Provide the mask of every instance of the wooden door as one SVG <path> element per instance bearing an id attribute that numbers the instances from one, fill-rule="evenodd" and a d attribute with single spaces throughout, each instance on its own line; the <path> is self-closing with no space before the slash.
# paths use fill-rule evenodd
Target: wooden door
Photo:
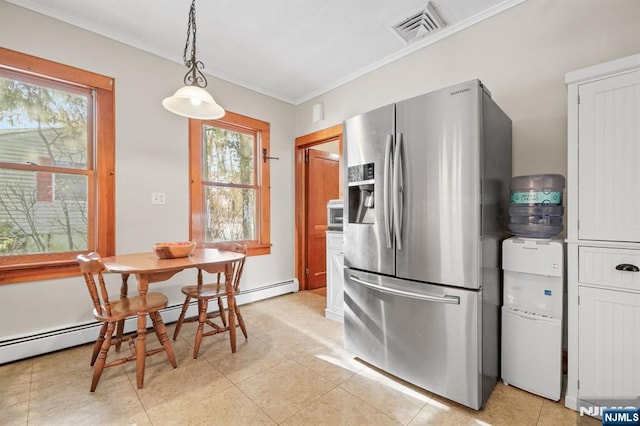
<path id="1" fill-rule="evenodd" d="M 339 155 L 312 149 L 307 149 L 305 154 L 308 161 L 306 172 L 307 204 L 306 209 L 307 215 L 306 219 L 307 263 L 306 270 L 308 289 L 314 289 L 326 286 L 326 241 L 327 219 L 327 202 L 331 199 L 337 199 L 339 195 Z"/>

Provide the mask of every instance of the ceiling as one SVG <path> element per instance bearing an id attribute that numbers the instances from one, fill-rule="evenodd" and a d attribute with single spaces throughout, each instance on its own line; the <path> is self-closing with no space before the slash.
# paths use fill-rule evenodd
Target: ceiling
<path id="1" fill-rule="evenodd" d="M 197 58 L 204 63 L 206 73 L 293 104 L 298 104 L 424 46 L 520 3 L 525 0 L 432 0 L 429 16 L 438 15 L 445 24 L 442 28 L 426 32 L 426 26 L 419 24 L 415 40 L 407 42 L 391 28 L 407 17 L 425 10 L 429 0 L 200 0 L 196 5 L 197 41 Z M 191 0 L 7 0 L 12 3 L 94 32 L 176 62 L 182 63 Z"/>

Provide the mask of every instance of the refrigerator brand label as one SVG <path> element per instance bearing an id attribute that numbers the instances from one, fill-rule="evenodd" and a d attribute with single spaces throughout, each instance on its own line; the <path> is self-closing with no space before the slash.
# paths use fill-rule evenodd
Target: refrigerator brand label
<path id="1" fill-rule="evenodd" d="M 511 204 L 560 204 L 562 200 L 561 192 L 542 192 L 544 191 L 538 192 L 531 191 L 527 192 L 513 192 L 511 195 Z"/>
<path id="2" fill-rule="evenodd" d="M 466 92 L 470 92 L 470 88 L 465 88 L 467 89 L 463 89 L 451 92 L 451 96 L 456 95 Z"/>

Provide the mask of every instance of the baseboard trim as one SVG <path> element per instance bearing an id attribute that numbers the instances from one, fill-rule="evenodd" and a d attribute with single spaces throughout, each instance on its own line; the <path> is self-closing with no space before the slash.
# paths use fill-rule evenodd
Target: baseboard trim
<path id="1" fill-rule="evenodd" d="M 340 312 L 334 311 L 330 309 L 325 309 L 325 317 L 332 320 L 340 323 L 344 323 L 344 316 L 343 312 Z"/>
<path id="2" fill-rule="evenodd" d="M 0 365 L 6 363 L 31 357 L 95 341 L 100 325 L 97 321 L 32 334 L 13 337 L 0 341 Z M 238 305 L 242 305 L 298 291 L 299 287 L 298 279 L 294 279 L 255 288 L 240 292 L 236 298 Z M 164 322 L 168 324 L 177 321 L 182 308 L 182 304 L 169 306 L 161 311 Z M 125 321 L 125 331 L 130 332 L 136 330 L 136 320 L 132 318 Z M 195 315 L 197 311 L 194 301 L 188 310 L 188 315 Z"/>
<path id="3" fill-rule="evenodd" d="M 565 394 L 565 405 L 566 407 L 575 411 L 578 411 L 578 402 L 576 398 Z"/>

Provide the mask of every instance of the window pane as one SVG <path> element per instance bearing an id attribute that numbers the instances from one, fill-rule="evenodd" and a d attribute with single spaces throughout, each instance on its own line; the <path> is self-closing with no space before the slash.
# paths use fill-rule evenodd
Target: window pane
<path id="1" fill-rule="evenodd" d="M 85 202 L 88 200 L 87 195 L 87 176 L 56 173 L 54 176 L 54 200 L 65 202 Z"/>
<path id="2" fill-rule="evenodd" d="M 87 153 L 88 129 L 87 122 L 89 103 L 89 93 L 75 93 L 79 90 L 68 91 L 4 77 L 0 77 L 0 162 L 54 166 L 87 169 Z"/>
<path id="3" fill-rule="evenodd" d="M 88 204 L 87 200 L 88 176 L 79 175 L 0 169 L 0 255 L 9 255 L 43 253 L 56 253 L 69 251 L 86 250 L 88 230 L 87 215 Z"/>
<path id="4" fill-rule="evenodd" d="M 218 183 L 232 183 L 246 185 L 255 185 L 254 163 L 255 153 L 255 135 L 204 125 L 203 130 L 203 180 Z"/>
<path id="5" fill-rule="evenodd" d="M 256 189 L 207 186 L 205 190 L 205 214 L 206 242 L 211 242 L 245 240 L 256 240 Z"/>

